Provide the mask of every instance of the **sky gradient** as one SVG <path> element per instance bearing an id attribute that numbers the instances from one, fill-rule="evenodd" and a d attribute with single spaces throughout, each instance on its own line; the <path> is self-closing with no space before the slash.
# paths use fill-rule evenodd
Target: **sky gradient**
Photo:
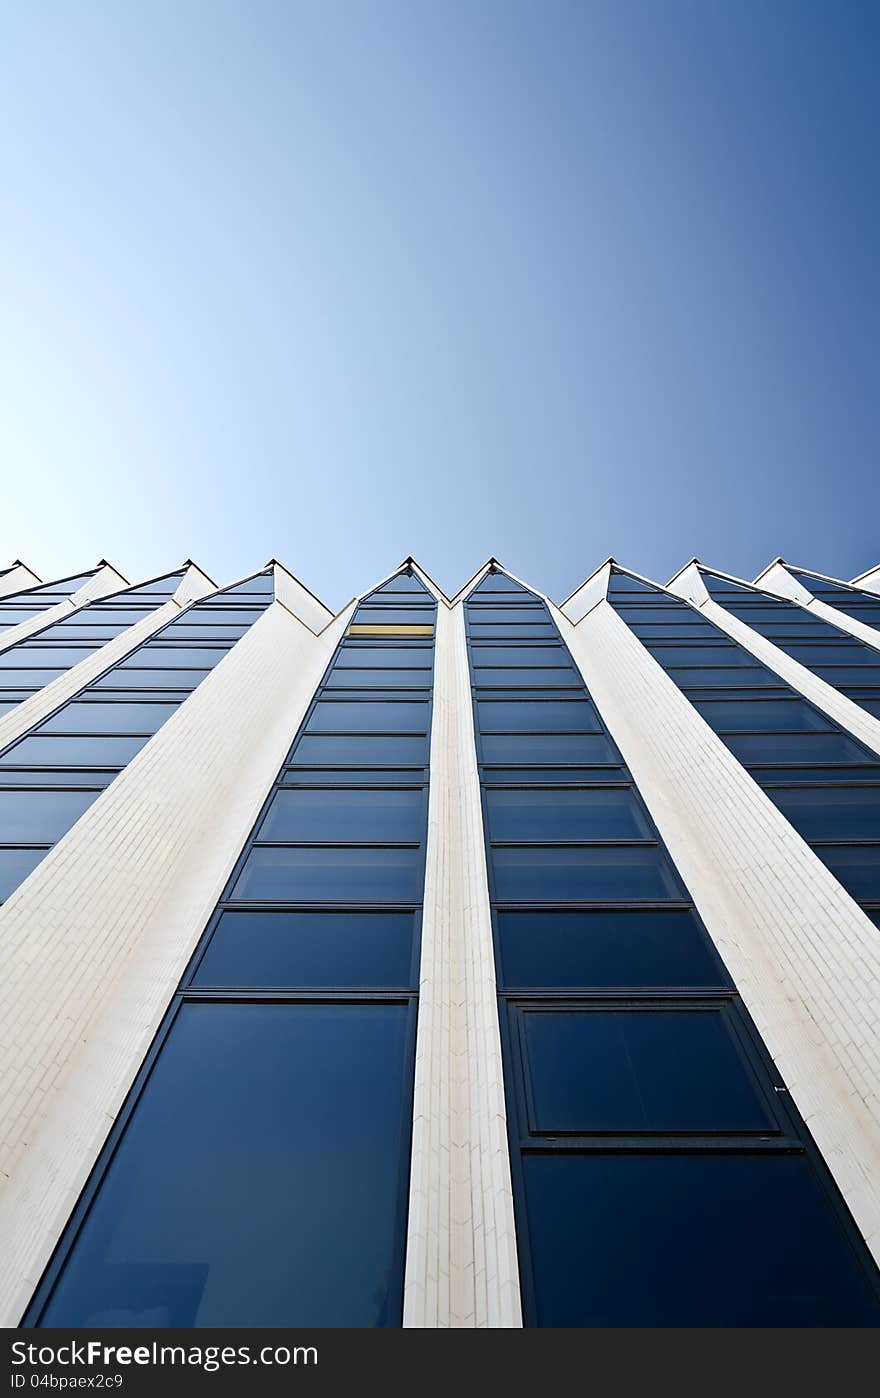
<path id="1" fill-rule="evenodd" d="M 47 579 L 107 557 L 133 581 L 192 557 L 222 583 L 276 556 L 334 609 L 412 553 L 450 594 L 492 553 L 557 600 L 609 555 L 662 582 L 691 556 L 748 578 L 775 556 L 847 578 L 880 562 L 880 319 L 880 88 L 880 5 L 807 0 L 475 1 L 297 0 L 117 0 L 7 4 L 0 6 L 0 567 L 19 556 Z"/>

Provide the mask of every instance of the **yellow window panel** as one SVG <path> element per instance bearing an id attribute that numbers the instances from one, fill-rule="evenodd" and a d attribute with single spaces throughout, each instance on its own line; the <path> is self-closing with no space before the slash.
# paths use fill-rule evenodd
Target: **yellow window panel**
<path id="1" fill-rule="evenodd" d="M 434 629 L 431 624 L 351 624 L 347 633 L 350 637 L 381 638 L 432 637 Z"/>

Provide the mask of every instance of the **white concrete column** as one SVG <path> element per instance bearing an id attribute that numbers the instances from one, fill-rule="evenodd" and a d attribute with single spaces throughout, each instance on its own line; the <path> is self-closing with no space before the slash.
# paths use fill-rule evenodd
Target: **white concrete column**
<path id="1" fill-rule="evenodd" d="M 775 595 L 795 602 L 809 610 L 816 616 L 880 651 L 880 630 L 862 622 L 814 595 L 798 578 L 793 575 L 781 561 L 776 560 L 755 579 L 755 585 Z M 858 594 L 854 592 L 854 600 L 858 601 Z M 880 654 L 875 662 L 880 665 Z"/>
<path id="2" fill-rule="evenodd" d="M 718 737 L 609 604 L 603 600 L 575 627 L 554 609 L 561 632 L 738 989 L 874 1256 L 880 1258 L 880 934 L 871 922 Z"/>
<path id="3" fill-rule="evenodd" d="M 0 597 L 10 596 L 26 589 L 41 585 L 41 579 L 25 565 L 17 561 L 11 567 L 0 574 Z"/>
<path id="4" fill-rule="evenodd" d="M 413 1137 L 404 1300 L 405 1327 L 518 1327 L 522 1322 L 489 898 L 463 609 L 439 602 L 436 634 L 434 700 L 430 756 L 430 789 L 415 1077 Z"/>
<path id="5" fill-rule="evenodd" d="M 86 583 L 60 602 L 3 633 L 0 637 L 0 653 L 36 632 L 67 617 L 72 612 L 91 602 L 110 595 L 129 585 L 127 579 L 108 563 L 102 562 Z"/>
<path id="6" fill-rule="evenodd" d="M 28 731 L 108 669 L 178 616 L 181 608 L 216 590 L 212 582 L 194 565 L 189 565 L 173 597 L 96 650 L 8 712 L 0 717 L 0 751 Z"/>
<path id="7" fill-rule="evenodd" d="M 880 755 L 880 720 L 858 705 L 722 606 L 709 595 L 696 563 L 691 563 L 667 584 L 666 590 L 693 603 L 704 616 L 768 667 L 872 750 Z"/>
<path id="8" fill-rule="evenodd" d="M 0 1170 L 0 1325 L 17 1324 L 59 1237 L 287 751 L 348 618 L 346 611 L 319 637 L 281 604 L 272 604 L 0 909 L 4 972 L 0 994 L 0 1108 L 2 1115 Z"/>

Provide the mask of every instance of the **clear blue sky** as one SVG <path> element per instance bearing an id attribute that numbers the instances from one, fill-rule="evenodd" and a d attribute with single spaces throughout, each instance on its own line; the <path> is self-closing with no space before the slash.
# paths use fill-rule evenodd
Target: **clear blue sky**
<path id="1" fill-rule="evenodd" d="M 593 0 L 469 0 L 318 0 L 6 1 L 0 19 L 0 547 L 50 577 L 108 555 L 133 580 L 192 556 L 222 582 L 277 556 L 334 608 L 411 552 L 452 592 L 490 553 L 559 599 L 609 554 L 662 581 L 692 554 L 749 578 L 774 555 L 846 577 L 880 561 L 880 227 L 880 4 L 850 0 Z"/>

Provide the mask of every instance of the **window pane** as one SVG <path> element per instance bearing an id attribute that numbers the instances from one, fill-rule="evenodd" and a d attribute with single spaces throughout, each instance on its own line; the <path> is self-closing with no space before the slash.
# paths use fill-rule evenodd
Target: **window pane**
<path id="1" fill-rule="evenodd" d="M 124 670 L 131 668 L 163 668 L 176 667 L 203 669 L 213 668 L 228 652 L 229 647 L 207 646 L 194 647 L 185 645 L 175 646 L 146 644 L 137 650 L 127 659 L 120 662 L 118 668 Z"/>
<path id="2" fill-rule="evenodd" d="M 843 734 L 833 733 L 802 734 L 733 735 L 725 738 L 725 743 L 742 763 L 864 763 L 867 754 L 856 742 Z"/>
<path id="3" fill-rule="evenodd" d="M 369 645 L 360 645 L 343 644 L 334 663 L 333 672 L 341 668 L 373 667 L 430 668 L 432 661 L 432 648 L 428 646 L 395 646 L 379 644 Z"/>
<path id="4" fill-rule="evenodd" d="M 652 838 L 653 834 L 641 805 L 631 789 L 589 790 L 508 790 L 488 789 L 485 794 L 490 839 L 499 840 L 566 840 Z"/>
<path id="5" fill-rule="evenodd" d="M 762 783 L 797 782 L 814 782 L 818 783 L 841 782 L 863 782 L 876 783 L 880 782 L 880 761 L 876 765 L 863 767 L 845 766 L 818 767 L 811 765 L 805 767 L 779 768 L 770 768 L 765 771 L 759 768 L 752 769 L 753 778 Z"/>
<path id="6" fill-rule="evenodd" d="M 850 684 L 856 686 L 880 686 L 880 666 L 866 665 L 864 666 L 848 666 L 814 667 L 813 672 L 828 683 L 835 686 Z"/>
<path id="7" fill-rule="evenodd" d="M 784 682 L 764 667 L 730 667 L 724 668 L 703 667 L 697 668 L 670 668 L 667 672 L 672 680 L 682 688 L 705 688 L 773 687 L 785 688 Z"/>
<path id="8" fill-rule="evenodd" d="M 359 625 L 384 625 L 388 624 L 417 625 L 432 625 L 434 620 L 434 609 L 415 607 L 379 607 L 359 606 L 355 614 L 354 622 Z"/>
<path id="9" fill-rule="evenodd" d="M 484 687 L 532 688 L 540 686 L 553 687 L 582 687 L 582 682 L 576 672 L 570 667 L 560 667 L 541 669 L 532 668 L 528 669 L 494 668 L 482 666 L 475 668 L 474 675 L 476 685 Z"/>
<path id="10" fill-rule="evenodd" d="M 4 902 L 45 856 L 48 850 L 31 850 L 0 849 L 0 902 Z"/>
<path id="11" fill-rule="evenodd" d="M 500 645 L 494 646 L 476 645 L 471 648 L 472 659 L 475 666 L 486 665 L 495 666 L 532 667 L 540 668 L 564 666 L 571 669 L 571 657 L 562 645 L 553 645 L 531 646 Z M 528 683 L 538 683 L 536 679 Z"/>
<path id="12" fill-rule="evenodd" d="M 345 688 L 358 689 L 374 687 L 389 688 L 430 687 L 430 670 L 396 669 L 391 667 L 371 669 L 349 669 L 335 666 L 326 683 L 334 688 Z"/>
<path id="13" fill-rule="evenodd" d="M 15 668 L 24 664 L 33 667 L 46 667 L 63 671 L 75 665 L 92 653 L 94 647 L 86 645 L 75 647 L 40 646 L 33 644 L 25 646 L 14 646 L 0 655 L 0 670 Z"/>
<path id="14" fill-rule="evenodd" d="M 0 840 L 19 843 L 54 843 L 64 835 L 98 796 L 99 792 L 45 791 L 0 792 Z"/>
<path id="15" fill-rule="evenodd" d="M 390 785 L 409 784 L 422 785 L 426 779 L 425 768 L 404 769 L 400 768 L 329 768 L 309 769 L 304 767 L 290 768 L 284 775 L 285 783 L 325 786 L 337 783 L 366 785 L 377 784 Z"/>
<path id="16" fill-rule="evenodd" d="M 766 1131 L 773 1125 L 732 1037 L 724 1015 L 717 1010 L 625 1009 L 539 1009 L 521 1011 L 531 1095 L 530 1124 L 535 1132 L 680 1132 Z"/>
<path id="17" fill-rule="evenodd" d="M 181 690 L 195 688 L 210 671 L 205 669 L 197 670 L 180 668 L 164 670 L 160 669 L 116 667 L 107 674 L 90 685 L 90 690 L 121 690 L 141 688 Z"/>
<path id="18" fill-rule="evenodd" d="M 584 764 L 620 762 L 619 756 L 608 738 L 604 735 L 554 734 L 548 735 L 483 735 L 480 740 L 483 762 L 518 764 L 524 763 L 565 764 L 569 763 Z"/>
<path id="19" fill-rule="evenodd" d="M 811 732 L 831 729 L 831 723 L 818 712 L 799 700 L 779 699 L 743 699 L 733 701 L 695 700 L 694 705 L 710 725 L 718 731 L 742 731 L 755 730 Z"/>
<path id="20" fill-rule="evenodd" d="M 518 846 L 514 848 L 495 847 L 491 852 L 497 897 L 504 901 L 605 900 L 624 900 L 682 898 L 687 896 L 664 852 L 657 847 L 577 847 L 547 848 Z"/>
<path id="21" fill-rule="evenodd" d="M 68 737 L 34 735 L 25 738 L 9 749 L 0 759 L 1 765 L 83 766 L 87 767 L 124 766 L 149 739 L 145 737 L 108 737 L 104 736 Z"/>
<path id="22" fill-rule="evenodd" d="M 30 688 L 41 688 L 66 672 L 58 669 L 10 669 L 8 670 L 0 670 L 0 681 L 5 689 Z"/>
<path id="23" fill-rule="evenodd" d="M 409 791 L 393 790 L 314 790 L 282 790 L 275 795 L 258 833 L 259 840 L 324 841 L 418 841 L 422 835 L 424 803 L 421 789 Z"/>
<path id="24" fill-rule="evenodd" d="M 707 986 L 722 984 L 722 973 L 693 914 L 689 911 L 631 910 L 549 911 L 504 911 L 496 914 L 503 985 L 521 988 Z"/>
<path id="25" fill-rule="evenodd" d="M 735 644 L 687 645 L 665 645 L 653 643 L 649 648 L 659 663 L 664 666 L 675 666 L 721 667 L 746 665 L 754 668 L 755 658 L 750 653 Z"/>
<path id="26" fill-rule="evenodd" d="M 291 765 L 373 765 L 392 764 L 425 766 L 428 759 L 428 742 L 425 737 L 393 736 L 326 736 L 310 734 L 299 739 Z"/>
<path id="27" fill-rule="evenodd" d="M 519 702 L 511 701 L 480 700 L 477 704 L 478 722 L 482 733 L 499 732 L 524 733 L 545 732 L 596 732 L 602 730 L 602 725 L 591 702 L 585 698 L 567 700 L 539 700 Z"/>
<path id="28" fill-rule="evenodd" d="M 557 633 L 553 624 L 548 621 L 531 624 L 523 623 L 505 624 L 501 623 L 487 624 L 472 620 L 469 625 L 470 633 L 475 641 L 496 638 L 504 640 L 513 638 L 532 639 L 539 637 L 555 637 Z"/>
<path id="29" fill-rule="evenodd" d="M 135 733 L 154 734 L 177 708 L 176 704 L 161 703 L 93 702 L 72 702 L 44 722 L 39 728 L 42 733 Z"/>
<path id="30" fill-rule="evenodd" d="M 352 702 L 324 700 L 317 703 L 307 724 L 307 732 L 400 732 L 425 733 L 428 727 L 428 704 L 424 702 L 407 701 L 399 702 L 366 701 Z"/>
<path id="31" fill-rule="evenodd" d="M 849 893 L 856 899 L 880 899 L 880 846 L 868 846 L 851 848 L 828 846 L 818 846 L 815 852 Z"/>
<path id="32" fill-rule="evenodd" d="M 526 1155 L 523 1164 L 538 1318 L 541 1326 L 840 1326 L 878 1324 L 878 1307 L 863 1272 L 803 1155 L 691 1154 L 561 1154 Z"/>
<path id="33" fill-rule="evenodd" d="M 189 1004 L 182 1007 L 42 1319 L 44 1325 L 73 1327 L 384 1326 L 401 1324 L 401 1169 L 410 1140 L 402 1111 L 410 1069 L 406 1047 L 406 1005 Z"/>
<path id="34" fill-rule="evenodd" d="M 799 643 L 789 642 L 784 646 L 787 653 L 809 668 L 822 665 L 837 665 L 871 663 L 875 659 L 876 653 L 873 649 L 856 642 L 827 644 L 819 643 Z"/>
<path id="35" fill-rule="evenodd" d="M 708 640 L 718 636 L 718 629 L 709 622 L 695 617 L 691 619 L 683 616 L 677 624 L 667 622 L 661 626 L 643 623 L 630 623 L 630 628 L 634 634 L 646 640 L 679 639 L 686 641 L 703 637 Z"/>
<path id="36" fill-rule="evenodd" d="M 249 854 L 231 895 L 236 900 L 307 902 L 417 902 L 421 894 L 423 880 L 421 849 L 367 848 L 276 848 L 256 847 Z"/>
<path id="37" fill-rule="evenodd" d="M 256 912 L 223 912 L 192 983 L 197 986 L 226 987 L 309 987 L 364 988 L 405 987 L 411 984 L 414 923 L 414 913 Z"/>
<path id="38" fill-rule="evenodd" d="M 773 793 L 773 801 L 806 840 L 880 839 L 880 788 L 864 787 L 852 789 L 836 787 L 802 788 L 792 790 L 778 790 Z"/>
<path id="39" fill-rule="evenodd" d="M 508 622 L 521 623 L 546 622 L 546 613 L 542 605 L 538 605 L 529 607 L 508 606 L 469 606 L 468 613 L 471 621 L 482 623 Z"/>

